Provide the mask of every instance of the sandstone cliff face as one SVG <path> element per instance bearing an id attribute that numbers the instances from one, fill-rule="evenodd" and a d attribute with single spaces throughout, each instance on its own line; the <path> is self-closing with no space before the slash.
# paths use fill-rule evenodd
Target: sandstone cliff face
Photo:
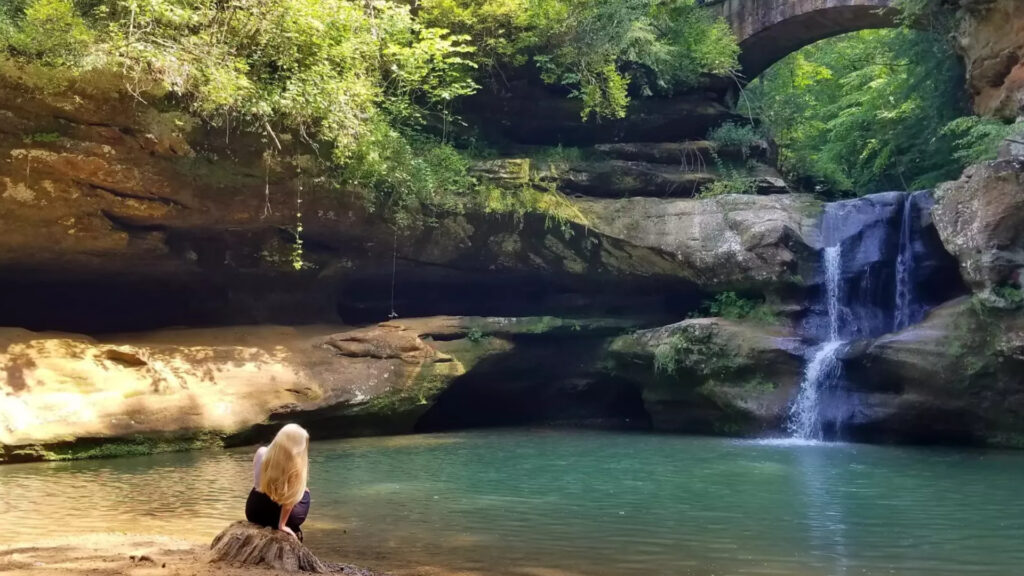
<path id="1" fill-rule="evenodd" d="M 423 341 L 416 330 L 395 324 L 333 332 L 328 328 L 243 327 L 174 331 L 114 338 L 101 342 L 80 335 L 35 333 L 5 328 L 0 337 L 0 368 L 0 461 L 76 455 L 85 443 L 135 437 L 173 441 L 218 440 L 233 434 L 245 433 L 275 416 L 287 414 L 297 420 L 324 407 L 344 408 L 349 418 L 340 417 L 333 423 L 335 436 L 371 432 L 406 431 L 450 381 L 465 372 L 465 364 Z M 356 415 L 373 413 L 376 425 L 357 428 Z M 58 445 L 50 451 L 39 447 Z"/>
<path id="2" fill-rule="evenodd" d="M 956 36 L 958 50 L 965 60 L 968 86 L 973 97 L 975 112 L 984 116 L 994 116 L 1012 120 L 1024 114 L 1024 4 L 1016 0 L 964 0 L 962 4 L 960 23 Z"/>

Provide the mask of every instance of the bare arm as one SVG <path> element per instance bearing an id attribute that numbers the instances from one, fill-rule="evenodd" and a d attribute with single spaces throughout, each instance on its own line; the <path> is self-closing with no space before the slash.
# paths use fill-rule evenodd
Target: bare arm
<path id="1" fill-rule="evenodd" d="M 286 506 L 281 506 L 281 512 L 279 520 L 278 529 L 291 535 L 296 536 L 294 532 L 290 528 L 285 525 L 290 515 L 294 505 L 288 505 Z"/>

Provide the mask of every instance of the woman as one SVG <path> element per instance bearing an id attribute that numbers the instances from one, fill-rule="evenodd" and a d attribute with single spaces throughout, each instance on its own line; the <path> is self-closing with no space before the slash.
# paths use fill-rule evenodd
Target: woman
<path id="1" fill-rule="evenodd" d="M 310 503 L 310 494 L 307 488 L 309 435 L 300 425 L 288 424 L 279 431 L 269 446 L 258 448 L 253 460 L 254 472 L 254 484 L 246 503 L 246 519 L 253 523 L 278 529 L 302 540 L 301 526 L 308 514 Z"/>

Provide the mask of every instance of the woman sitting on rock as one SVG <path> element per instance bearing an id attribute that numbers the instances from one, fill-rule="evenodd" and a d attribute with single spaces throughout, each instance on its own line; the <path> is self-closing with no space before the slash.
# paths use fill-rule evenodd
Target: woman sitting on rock
<path id="1" fill-rule="evenodd" d="M 288 424 L 281 429 L 268 447 L 260 447 L 253 458 L 254 476 L 254 486 L 249 495 L 246 504 L 246 518 L 250 522 L 287 532 L 302 541 L 301 525 L 307 517 L 310 504 L 310 494 L 307 488 L 309 434 L 298 424 Z"/>

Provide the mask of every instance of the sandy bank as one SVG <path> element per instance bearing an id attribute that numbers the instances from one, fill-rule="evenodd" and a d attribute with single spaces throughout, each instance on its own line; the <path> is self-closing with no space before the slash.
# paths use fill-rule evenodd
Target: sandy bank
<path id="1" fill-rule="evenodd" d="M 206 563 L 209 543 L 204 541 L 164 536 L 148 536 L 119 533 L 98 533 L 81 536 L 63 537 L 0 547 L 0 574 L 7 576 L 280 576 L 296 574 L 263 568 L 234 566 Z M 456 571 L 432 566 L 406 567 L 389 572 L 389 576 L 485 576 L 479 572 Z M 527 571 L 529 575 L 548 576 L 548 572 Z M 579 576 L 559 573 L 554 576 Z"/>

